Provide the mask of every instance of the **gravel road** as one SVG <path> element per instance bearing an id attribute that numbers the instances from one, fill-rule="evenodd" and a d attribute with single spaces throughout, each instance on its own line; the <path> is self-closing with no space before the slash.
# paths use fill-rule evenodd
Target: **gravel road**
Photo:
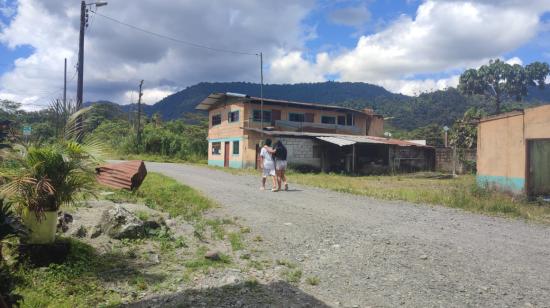
<path id="1" fill-rule="evenodd" d="M 550 227 L 515 220 L 490 217 L 446 208 L 379 200 L 302 186 L 291 186 L 291 192 L 259 191 L 259 177 L 235 175 L 202 167 L 161 163 L 147 163 L 148 170 L 162 173 L 197 189 L 223 205 L 221 211 L 228 215 L 241 217 L 252 230 L 263 237 L 266 251 L 273 259 L 285 259 L 298 263 L 304 272 L 303 277 L 318 276 L 321 283 L 316 287 L 301 282 L 300 289 L 331 306 L 384 307 L 404 306 L 409 307 L 550 307 Z"/>

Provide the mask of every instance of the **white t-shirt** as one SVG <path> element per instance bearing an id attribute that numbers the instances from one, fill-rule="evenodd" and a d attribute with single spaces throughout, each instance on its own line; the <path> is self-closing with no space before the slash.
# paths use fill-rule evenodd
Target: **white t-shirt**
<path id="1" fill-rule="evenodd" d="M 274 163 L 272 155 L 267 151 L 266 147 L 262 147 L 260 155 L 263 159 L 263 167 L 266 169 L 274 169 Z"/>

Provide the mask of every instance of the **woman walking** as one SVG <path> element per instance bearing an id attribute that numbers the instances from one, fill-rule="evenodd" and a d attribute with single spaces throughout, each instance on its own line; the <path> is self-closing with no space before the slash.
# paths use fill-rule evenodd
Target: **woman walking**
<path id="1" fill-rule="evenodd" d="M 275 165 L 277 178 L 278 190 L 280 190 L 283 183 L 285 191 L 289 189 L 288 188 L 287 179 L 285 173 L 287 166 L 287 150 L 281 141 L 277 141 L 274 147 L 275 153 L 274 152 L 275 161 Z"/>
<path id="2" fill-rule="evenodd" d="M 262 168 L 262 183 L 261 190 L 265 190 L 265 186 L 267 177 L 271 176 L 273 180 L 273 186 L 272 191 L 277 191 L 275 165 L 272 154 L 275 152 L 271 147 L 272 143 L 271 139 L 266 139 L 264 145 L 261 150 L 260 155 L 260 165 Z"/>

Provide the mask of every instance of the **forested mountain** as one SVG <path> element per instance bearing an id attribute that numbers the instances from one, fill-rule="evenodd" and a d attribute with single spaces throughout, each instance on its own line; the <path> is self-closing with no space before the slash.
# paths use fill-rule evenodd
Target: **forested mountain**
<path id="1" fill-rule="evenodd" d="M 370 107 L 386 117 L 392 118 L 389 123 L 395 127 L 408 130 L 432 124 L 445 125 L 451 125 L 455 119 L 460 118 L 468 108 L 475 106 L 483 108 L 488 112 L 492 113 L 492 106 L 481 97 L 465 97 L 454 88 L 450 88 L 446 90 L 422 94 L 417 97 L 413 97 L 392 93 L 381 87 L 365 83 L 355 82 L 323 82 L 321 83 L 282 84 L 274 84 L 264 85 L 264 97 L 277 99 L 347 106 L 359 109 Z M 152 105 L 144 105 L 143 110 L 145 114 L 151 115 L 156 112 L 160 113 L 163 119 L 173 119 L 181 117 L 184 113 L 195 112 L 195 106 L 211 93 L 220 92 L 233 92 L 256 96 L 260 95 L 260 86 L 254 83 L 236 82 L 226 83 L 200 83 L 173 94 Z M 503 106 L 507 109 L 550 102 L 550 92 L 548 88 L 541 90 L 532 88 L 528 97 L 523 103 L 509 102 Z M 126 105 L 121 107 L 125 111 L 136 110 L 136 105 Z"/>

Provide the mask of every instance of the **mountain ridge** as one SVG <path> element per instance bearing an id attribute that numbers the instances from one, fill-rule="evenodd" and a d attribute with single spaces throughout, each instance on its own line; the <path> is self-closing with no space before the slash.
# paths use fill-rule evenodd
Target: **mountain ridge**
<path id="1" fill-rule="evenodd" d="M 393 93 L 380 86 L 359 82 L 342 82 L 326 81 L 328 82 L 289 84 L 264 84 L 263 89 L 264 97 L 268 98 L 304 102 L 345 106 L 358 109 L 362 109 L 368 107 L 385 116 L 394 118 L 390 124 L 403 129 L 412 129 L 434 123 L 440 125 L 450 125 L 469 108 L 475 106 L 490 110 L 491 105 L 479 97 L 468 97 L 461 94 L 454 88 L 421 94 L 415 97 Z M 195 106 L 210 94 L 218 92 L 231 92 L 244 94 L 252 96 L 260 96 L 260 85 L 256 83 L 242 82 L 201 82 L 166 97 L 152 105 L 142 105 L 142 111 L 149 116 L 157 112 L 161 114 L 162 118 L 168 120 L 182 117 L 186 113 L 196 113 Z M 526 100 L 520 103 L 508 103 L 509 108 L 534 105 L 550 101 L 550 91 L 548 87 L 544 90 L 531 89 L 529 95 Z M 137 110 L 135 103 L 130 105 L 119 105 L 124 112 Z"/>

